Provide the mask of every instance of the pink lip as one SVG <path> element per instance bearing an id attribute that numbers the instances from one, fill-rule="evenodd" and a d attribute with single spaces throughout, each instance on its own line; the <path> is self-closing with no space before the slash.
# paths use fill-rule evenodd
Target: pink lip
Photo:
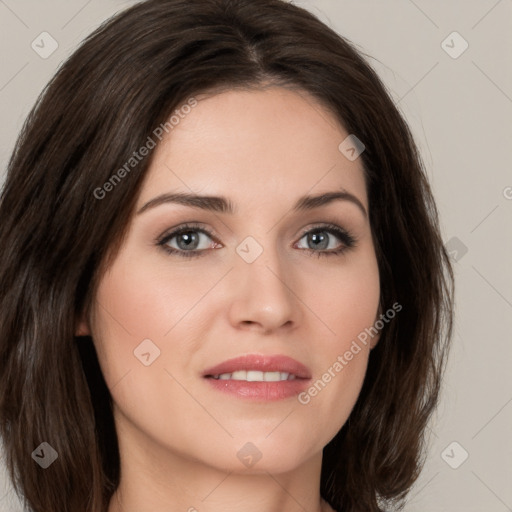
<path id="1" fill-rule="evenodd" d="M 282 399 L 297 395 L 307 387 L 311 378 L 311 374 L 308 368 L 294 359 L 283 355 L 269 356 L 254 354 L 250 354 L 226 361 L 205 371 L 202 375 L 214 389 L 233 395 L 239 398 L 261 401 L 270 401 Z M 279 371 L 295 375 L 296 379 L 292 380 L 269 382 L 262 382 L 231 380 L 222 380 L 214 379 L 213 376 L 228 373 L 232 373 L 239 370 L 249 370 L 267 372 Z"/>

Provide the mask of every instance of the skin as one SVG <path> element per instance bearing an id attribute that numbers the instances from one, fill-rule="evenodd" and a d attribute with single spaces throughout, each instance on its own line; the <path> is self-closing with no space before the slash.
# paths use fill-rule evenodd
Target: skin
<path id="1" fill-rule="evenodd" d="M 112 395 L 121 457 L 121 484 L 110 504 L 109 512 L 192 512 L 331 511 L 319 494 L 322 450 L 346 421 L 360 392 L 371 348 L 379 341 L 377 335 L 305 406 L 294 397 L 270 402 L 242 400 L 213 389 L 202 376 L 202 371 L 225 360 L 248 353 L 289 355 L 309 368 L 315 383 L 350 347 L 353 340 L 377 319 L 380 289 L 378 269 L 369 220 L 353 201 L 335 201 L 309 211 L 295 212 L 293 206 L 299 197 L 344 189 L 357 197 L 368 213 L 368 203 L 361 159 L 349 161 L 337 147 L 349 135 L 331 114 L 306 93 L 277 87 L 231 91 L 199 98 L 197 106 L 158 144 L 124 242 L 112 265 L 102 277 L 90 315 L 79 324 L 77 334 L 92 334 L 105 379 Z M 202 256 L 187 258 L 169 254 L 155 240 L 186 222 L 196 222 L 213 233 L 215 240 L 199 233 Z M 225 196 L 238 208 L 234 215 L 172 203 L 161 204 L 137 214 L 142 205 L 161 194 L 172 192 Z M 303 232 L 333 222 L 357 238 L 357 245 L 340 254 L 317 257 L 319 250 Z M 148 367 L 133 355 L 143 339 L 151 339 L 161 352 Z M 250 235 L 264 250 L 250 265 L 235 250 Z M 250 468 L 242 464 L 236 453 L 249 441 L 261 452 L 261 459 Z M 324 231 L 330 250 L 345 246 L 341 239 Z M 176 249 L 186 247 L 175 238 L 167 243 Z"/>

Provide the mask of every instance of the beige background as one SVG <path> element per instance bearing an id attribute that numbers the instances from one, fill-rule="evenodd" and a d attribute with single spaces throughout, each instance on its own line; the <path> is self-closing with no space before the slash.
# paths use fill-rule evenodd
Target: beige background
<path id="1" fill-rule="evenodd" d="M 455 338 L 445 382 L 442 405 L 431 427 L 432 437 L 425 469 L 411 495 L 405 512 L 512 512 L 512 337 L 512 175 L 511 171 L 512 133 L 512 0 L 313 0 L 298 1 L 372 57 L 370 61 L 387 84 L 398 105 L 407 118 L 420 145 L 439 206 L 444 239 L 451 249 L 458 248 L 455 265 L 457 278 L 457 314 Z M 109 16 L 134 2 L 118 0 L 0 0 L 0 104 L 2 115 L 0 126 L 0 165 L 1 179 L 21 125 L 43 87 L 76 44 Z M 60 47 L 48 58 L 43 60 L 30 45 L 44 30 L 52 34 Z M 20 512 L 8 483 L 0 470 L 0 512 Z M 470 45 L 459 57 L 465 41 Z M 461 465 L 465 451 L 470 455 Z"/>

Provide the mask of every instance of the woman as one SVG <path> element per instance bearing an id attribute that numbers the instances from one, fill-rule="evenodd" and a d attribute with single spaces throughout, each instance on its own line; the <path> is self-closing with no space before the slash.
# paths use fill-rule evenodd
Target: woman
<path id="1" fill-rule="evenodd" d="M 33 511 L 131 512 L 180 510 L 381 511 L 401 503 L 420 472 L 425 426 L 436 404 L 452 325 L 453 275 L 439 230 L 436 207 L 412 136 L 379 79 L 351 45 L 303 9 L 278 0 L 147 0 L 121 13 L 94 32 L 58 71 L 29 117 L 13 154 L 0 204 L 0 277 L 1 428 L 7 464 L 16 487 Z"/>

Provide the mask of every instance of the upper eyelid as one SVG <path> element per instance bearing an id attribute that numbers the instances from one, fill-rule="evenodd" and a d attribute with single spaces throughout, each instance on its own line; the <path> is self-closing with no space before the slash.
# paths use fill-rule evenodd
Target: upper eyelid
<path id="1" fill-rule="evenodd" d="M 216 238 L 215 234 L 208 229 L 198 225 L 186 223 L 186 224 L 175 227 L 165 231 L 164 233 L 157 238 L 157 242 L 161 243 L 162 242 L 170 239 L 175 237 L 183 232 L 190 231 L 197 231 L 205 234 L 214 239 Z"/>

